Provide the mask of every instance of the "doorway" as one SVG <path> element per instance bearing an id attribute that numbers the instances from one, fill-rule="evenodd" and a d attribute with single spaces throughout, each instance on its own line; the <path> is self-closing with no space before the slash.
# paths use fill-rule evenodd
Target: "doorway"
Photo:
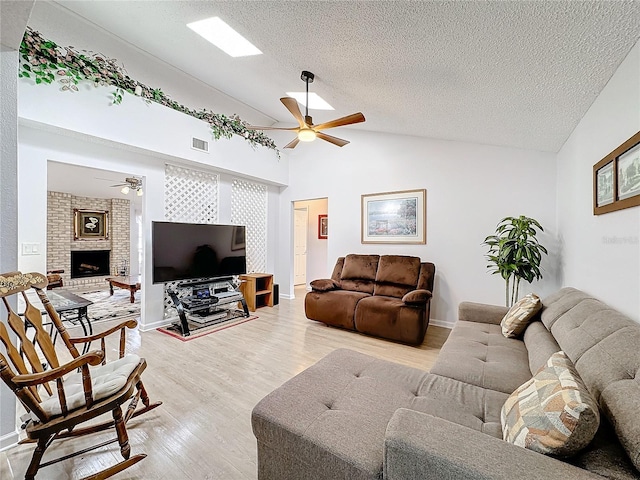
<path id="1" fill-rule="evenodd" d="M 307 237 L 308 223 L 308 208 L 294 208 L 294 286 L 302 285 L 306 284 L 307 256 L 307 245 L 308 241 Z"/>
<path id="2" fill-rule="evenodd" d="M 326 278 L 332 272 L 327 272 L 327 252 L 328 236 L 326 230 L 326 223 L 321 226 L 320 221 L 326 222 L 328 207 L 328 199 L 323 197 L 318 199 L 294 201 L 294 211 L 293 226 L 294 230 L 293 249 L 293 270 L 294 286 L 308 287 L 310 281 L 320 278 Z"/>

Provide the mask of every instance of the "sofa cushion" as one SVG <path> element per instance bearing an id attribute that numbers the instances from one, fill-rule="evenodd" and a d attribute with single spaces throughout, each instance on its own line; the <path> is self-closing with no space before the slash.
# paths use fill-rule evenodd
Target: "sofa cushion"
<path id="1" fill-rule="evenodd" d="M 571 287 L 566 287 L 545 298 L 542 302 L 543 306 L 541 310 L 540 318 L 548 330 L 550 330 L 559 317 L 563 315 L 582 301 L 592 297 L 581 291 Z"/>
<path id="2" fill-rule="evenodd" d="M 356 291 L 373 294 L 374 288 L 374 283 L 378 267 L 379 255 L 368 255 L 348 254 L 345 258 L 343 267 L 341 273 L 341 287 L 346 290 Z"/>
<path id="3" fill-rule="evenodd" d="M 280 453 L 280 458 L 287 457 L 303 459 L 310 466 L 324 473 L 323 478 L 364 479 L 381 479 L 382 475 L 384 437 L 388 422 L 398 408 L 407 407 L 411 404 L 428 373 L 424 371 L 382 360 L 350 350 L 340 349 L 331 353 L 268 395 L 257 404 L 252 413 L 252 428 L 259 443 Z"/>
<path id="4" fill-rule="evenodd" d="M 410 405 L 410 409 L 436 416 L 498 438 L 502 438 L 502 432 L 500 420 L 500 414 L 502 406 L 509 395 L 504 393 L 486 389 L 450 378 L 437 375 L 430 375 L 425 378 Z"/>
<path id="5" fill-rule="evenodd" d="M 517 338 L 523 333 L 529 323 L 542 306 L 540 299 L 537 295 L 530 293 L 515 303 L 504 316 L 501 322 L 501 326 L 503 335 L 508 338 Z"/>
<path id="6" fill-rule="evenodd" d="M 307 293 L 305 297 L 305 314 L 309 319 L 323 322 L 330 325 L 353 330 L 355 313 L 357 303 L 362 299 L 370 296 L 369 294 L 355 291 L 343 290 L 332 290 L 323 292 L 313 291 Z"/>
<path id="7" fill-rule="evenodd" d="M 546 362 L 552 354 L 561 350 L 558 344 L 555 340 L 553 336 L 539 320 L 530 323 L 526 329 L 523 336 L 523 340 L 528 352 L 529 366 L 532 375 L 536 373 Z"/>
<path id="8" fill-rule="evenodd" d="M 410 291 L 415 290 L 418 282 L 418 278 L 420 273 L 421 263 L 418 257 L 395 255 L 382 255 L 379 260 L 378 267 L 375 279 L 374 295 L 390 296 L 400 298 Z"/>
<path id="9" fill-rule="evenodd" d="M 420 270 L 416 289 L 422 289 L 434 292 L 435 268 L 435 264 L 428 262 L 422 262 Z"/>
<path id="10" fill-rule="evenodd" d="M 310 285 L 313 290 L 325 292 L 324 291 L 336 290 L 335 289 L 339 288 L 339 282 L 332 279 L 317 279 L 310 282 Z"/>
<path id="11" fill-rule="evenodd" d="M 526 347 L 521 340 L 507 338 L 503 336 L 499 325 L 493 324 L 462 321 L 458 320 L 442 348 L 435 364 L 431 369 L 431 373 L 452 378 L 481 387 L 487 388 L 509 394 L 532 376 L 528 366 L 528 356 Z"/>
<path id="12" fill-rule="evenodd" d="M 540 453 L 564 457 L 573 455 L 589 444 L 594 437 L 598 429 L 600 418 L 597 404 L 583 383 L 573 365 L 564 352 L 560 351 L 552 355 L 547 362 L 533 378 L 514 391 L 502 407 L 501 418 L 504 440 Z"/>
<path id="13" fill-rule="evenodd" d="M 418 346 L 423 342 L 428 323 L 425 308 L 405 305 L 399 298 L 384 296 L 370 296 L 359 301 L 356 307 L 354 321 L 355 329 L 360 332 Z"/>

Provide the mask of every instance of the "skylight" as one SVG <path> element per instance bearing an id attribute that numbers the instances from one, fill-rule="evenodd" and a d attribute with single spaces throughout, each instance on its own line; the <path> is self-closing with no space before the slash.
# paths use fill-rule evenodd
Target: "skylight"
<path id="1" fill-rule="evenodd" d="M 309 93 L 309 109 L 322 110 L 334 110 L 334 108 L 318 95 L 315 93 Z M 306 100 L 306 92 L 286 92 L 287 95 L 294 98 L 303 106 L 305 106 Z"/>
<path id="2" fill-rule="evenodd" d="M 218 17 L 212 17 L 187 24 L 188 27 L 232 57 L 239 57 L 263 54 L 260 50 Z"/>

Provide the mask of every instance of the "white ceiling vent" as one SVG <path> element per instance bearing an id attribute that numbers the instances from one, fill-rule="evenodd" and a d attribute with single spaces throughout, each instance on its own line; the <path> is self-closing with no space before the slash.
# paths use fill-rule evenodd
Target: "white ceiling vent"
<path id="1" fill-rule="evenodd" d="M 193 137 L 192 140 L 192 147 L 193 149 L 208 153 L 209 152 L 208 143 L 207 141 L 203 140 Z"/>

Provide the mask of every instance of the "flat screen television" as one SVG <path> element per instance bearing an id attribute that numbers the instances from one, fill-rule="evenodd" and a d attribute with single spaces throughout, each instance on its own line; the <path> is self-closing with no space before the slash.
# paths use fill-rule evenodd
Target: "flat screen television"
<path id="1" fill-rule="evenodd" d="M 175 281 L 229 277 L 246 273 L 246 237 L 245 226 L 213 224 L 199 224 L 168 222 L 152 222 L 152 259 L 153 283 L 163 283 Z"/>

